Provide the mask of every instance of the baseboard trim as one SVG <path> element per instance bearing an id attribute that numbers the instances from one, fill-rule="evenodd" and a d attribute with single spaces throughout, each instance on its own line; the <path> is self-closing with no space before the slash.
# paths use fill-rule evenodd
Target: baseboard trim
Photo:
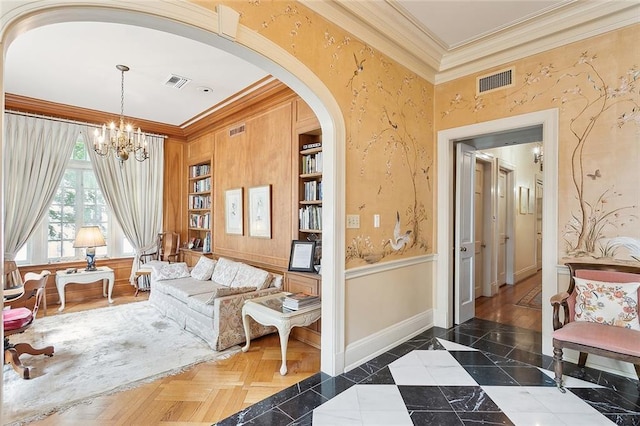
<path id="1" fill-rule="evenodd" d="M 345 351 L 345 371 L 351 370 L 381 354 L 386 352 L 401 343 L 434 326 L 433 321 L 433 309 L 423 312 L 378 332 L 358 341 L 348 345 Z M 371 348 L 379 348 L 372 353 Z"/>

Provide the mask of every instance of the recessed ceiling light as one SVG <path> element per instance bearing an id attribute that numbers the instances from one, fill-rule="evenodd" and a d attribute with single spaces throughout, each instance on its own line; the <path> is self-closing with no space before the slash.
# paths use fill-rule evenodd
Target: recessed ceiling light
<path id="1" fill-rule="evenodd" d="M 203 86 L 199 86 L 195 89 L 198 91 L 202 93 L 207 93 L 205 94 L 212 93 L 213 89 L 209 87 Z"/>

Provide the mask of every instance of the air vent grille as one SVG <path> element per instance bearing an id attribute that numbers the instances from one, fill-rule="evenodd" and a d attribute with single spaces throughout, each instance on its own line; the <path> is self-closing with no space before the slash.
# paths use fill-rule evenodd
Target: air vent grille
<path id="1" fill-rule="evenodd" d="M 513 86 L 514 84 L 513 80 L 514 72 L 514 68 L 509 68 L 487 75 L 477 77 L 477 94 L 481 94 Z"/>
<path id="2" fill-rule="evenodd" d="M 166 86 L 172 87 L 177 89 L 181 89 L 182 88 L 188 83 L 191 81 L 190 79 L 176 75 L 171 74 L 166 80 L 164 84 Z"/>
<path id="3" fill-rule="evenodd" d="M 242 124 L 238 126 L 230 129 L 229 132 L 229 136 L 231 137 L 245 132 L 245 124 Z"/>

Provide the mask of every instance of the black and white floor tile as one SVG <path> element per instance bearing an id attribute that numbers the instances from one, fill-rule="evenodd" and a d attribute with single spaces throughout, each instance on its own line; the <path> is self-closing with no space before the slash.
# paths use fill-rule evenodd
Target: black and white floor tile
<path id="1" fill-rule="evenodd" d="M 587 368 L 583 375 L 574 364 L 565 363 L 567 393 L 562 393 L 554 386 L 551 358 L 541 355 L 541 333 L 481 320 L 473 320 L 452 329 L 431 329 L 362 365 L 335 378 L 319 373 L 216 424 L 219 425 L 303 425 L 326 426 L 359 425 L 528 425 L 640 425 L 640 396 L 634 380 Z"/>

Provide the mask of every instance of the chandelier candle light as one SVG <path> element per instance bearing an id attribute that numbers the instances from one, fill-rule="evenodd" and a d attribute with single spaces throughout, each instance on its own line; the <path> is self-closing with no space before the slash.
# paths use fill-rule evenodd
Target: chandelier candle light
<path id="1" fill-rule="evenodd" d="M 149 157 L 147 143 L 145 135 L 139 127 L 136 131 L 130 124 L 124 124 L 124 72 L 129 71 L 129 67 L 125 65 L 116 65 L 116 67 L 121 73 L 121 107 L 118 128 L 113 121 L 107 126 L 106 124 L 102 126 L 101 131 L 97 128 L 94 133 L 94 149 L 97 154 L 104 157 L 109 155 L 112 151 L 117 159 L 122 163 L 128 159 L 131 154 L 139 162 L 145 161 Z"/>

